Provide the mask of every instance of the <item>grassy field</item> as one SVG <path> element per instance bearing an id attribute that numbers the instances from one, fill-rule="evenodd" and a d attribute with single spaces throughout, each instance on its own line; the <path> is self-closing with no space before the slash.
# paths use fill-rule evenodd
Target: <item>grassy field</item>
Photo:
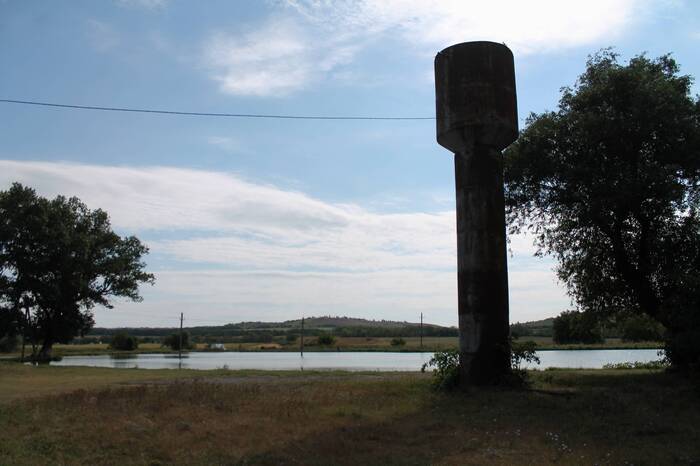
<path id="1" fill-rule="evenodd" d="M 393 338 L 387 337 L 339 337 L 333 345 L 326 347 L 314 344 L 316 337 L 308 337 L 305 351 L 421 351 L 420 337 L 404 337 L 405 344 L 396 346 L 391 344 Z M 656 342 L 624 342 L 619 339 L 612 338 L 601 344 L 585 345 L 576 344 L 568 345 L 559 345 L 554 343 L 550 337 L 523 337 L 517 341 L 536 341 L 539 350 L 596 349 L 652 349 L 661 348 L 663 344 Z M 226 350 L 233 351 L 299 351 L 300 341 L 290 343 L 225 343 Z M 87 355 L 113 353 L 108 344 L 54 345 L 54 356 Z M 455 349 L 459 346 L 457 337 L 424 337 L 422 348 L 426 351 L 435 351 L 449 349 Z M 129 353 L 142 353 L 173 352 L 168 348 L 156 343 L 140 343 L 139 349 Z M 193 350 L 199 351 L 206 351 L 207 345 L 199 343 Z M 19 357 L 19 352 L 3 354 L 2 357 L 14 358 Z"/>
<path id="2" fill-rule="evenodd" d="M 700 461 L 700 391 L 696 382 L 672 374 L 646 371 L 546 371 L 533 373 L 535 391 L 475 389 L 466 393 L 443 394 L 432 391 L 426 374 L 204 372 L 193 372 L 44 367 L 33 367 L 0 363 L 0 465 L 71 464 L 565 464 L 692 464 Z"/>

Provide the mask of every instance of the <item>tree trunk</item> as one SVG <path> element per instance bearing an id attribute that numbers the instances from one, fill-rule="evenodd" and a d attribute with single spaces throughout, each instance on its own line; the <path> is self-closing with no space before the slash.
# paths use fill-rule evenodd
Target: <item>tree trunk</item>
<path id="1" fill-rule="evenodd" d="M 653 318 L 659 320 L 660 301 L 649 278 L 648 265 L 649 259 L 647 250 L 641 243 L 637 256 L 637 262 L 641 267 L 634 266 L 625 247 L 625 242 L 622 236 L 621 227 L 617 221 L 611 226 L 607 225 L 602 219 L 598 218 L 595 221 L 599 229 L 610 239 L 613 251 L 615 267 L 622 278 L 631 289 L 634 295 L 635 300 L 639 306 L 641 311 Z M 646 235 L 648 231 L 642 232 Z M 645 237 L 642 241 L 646 241 Z"/>
<path id="2" fill-rule="evenodd" d="M 24 363 L 25 356 L 26 340 L 26 333 L 24 332 L 23 331 L 22 336 L 21 356 L 20 361 L 22 363 Z"/>
<path id="3" fill-rule="evenodd" d="M 35 360 L 40 363 L 46 363 L 50 362 L 52 355 L 52 348 L 53 342 L 49 340 L 45 340 L 43 343 L 41 348 L 38 354 L 36 355 Z"/>

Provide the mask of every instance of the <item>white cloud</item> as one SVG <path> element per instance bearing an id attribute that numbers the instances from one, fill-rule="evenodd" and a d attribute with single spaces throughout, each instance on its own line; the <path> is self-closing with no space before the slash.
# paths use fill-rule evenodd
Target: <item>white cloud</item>
<path id="1" fill-rule="evenodd" d="M 328 30 L 340 31 L 349 36 L 360 34 L 377 34 L 398 35 L 407 41 L 421 47 L 428 47 L 433 51 L 452 44 L 472 40 L 490 40 L 505 43 L 519 53 L 523 54 L 555 50 L 582 45 L 616 35 L 632 22 L 639 13 L 641 8 L 650 2 L 643 0 L 590 0 L 584 4 L 554 0 L 521 1 L 517 0 L 495 0 L 487 2 L 474 0 L 351 0 L 343 1 L 287 0 L 286 4 L 312 22 L 325 24 Z"/>
<path id="2" fill-rule="evenodd" d="M 306 88 L 327 78 L 343 82 L 355 79 L 365 81 L 363 72 L 339 67 L 351 62 L 360 51 L 381 41 L 404 44 L 418 54 L 426 56 L 455 43 L 473 40 L 488 40 L 505 43 L 519 55 L 556 51 L 603 41 L 606 45 L 650 9 L 651 0 L 591 0 L 583 4 L 553 0 L 522 1 L 430 0 L 284 0 L 276 3 L 287 6 L 250 31 L 221 31 L 209 38 L 204 45 L 205 62 L 223 92 L 235 95 L 264 96 L 283 96 Z"/>
<path id="3" fill-rule="evenodd" d="M 121 41 L 119 34 L 115 31 L 113 27 L 106 23 L 95 19 L 87 19 L 87 31 L 88 41 L 94 49 L 100 52 L 106 52 L 113 49 L 118 46 Z"/>
<path id="4" fill-rule="evenodd" d="M 327 203 L 304 194 L 244 180 L 233 174 L 161 167 L 131 168 L 61 163 L 0 161 L 0 190 L 15 180 L 36 188 L 39 194 L 50 197 L 60 194 L 78 196 L 92 208 L 100 207 L 108 211 L 116 228 L 147 238 L 167 234 L 168 239 L 147 240 L 153 252 L 177 260 L 175 272 L 159 272 L 156 288 L 145 290 L 146 303 L 122 305 L 121 309 L 144 309 L 144 315 L 158 316 L 184 308 L 215 319 L 232 312 L 254 319 L 291 318 L 298 312 L 344 314 L 391 319 L 417 312 L 436 313 L 444 324 L 455 316 L 455 212 L 386 214 L 371 212 L 357 205 Z M 515 256 L 510 263 L 511 303 L 513 320 L 523 320 L 555 314 L 569 305 L 551 270 L 551 262 L 531 259 L 530 238 L 516 237 L 511 245 Z M 223 271 L 191 271 L 193 264 L 202 269 L 217 267 Z M 112 316 L 110 312 L 100 312 L 98 316 Z"/>
<path id="5" fill-rule="evenodd" d="M 355 47 L 349 44 L 340 44 L 333 42 L 319 42 L 293 20 L 272 19 L 260 27 L 242 34 L 219 32 L 210 37 L 204 47 L 204 57 L 206 66 L 213 70 L 213 78 L 218 81 L 223 92 L 236 95 L 269 96 L 280 96 L 302 89 L 339 65 L 348 61 L 354 53 Z"/>
<path id="6" fill-rule="evenodd" d="M 250 183 L 232 174 L 162 167 L 131 168 L 61 163 L 0 161 L 0 183 L 6 185 L 15 180 L 36 187 L 44 196 L 77 195 L 93 208 L 100 207 L 108 211 L 115 225 L 126 230 L 198 230 L 224 232 L 253 230 L 267 234 L 290 230 L 307 230 L 311 228 L 335 228 L 346 223 L 349 209 L 324 203 L 294 191 L 282 191 L 272 186 Z"/>

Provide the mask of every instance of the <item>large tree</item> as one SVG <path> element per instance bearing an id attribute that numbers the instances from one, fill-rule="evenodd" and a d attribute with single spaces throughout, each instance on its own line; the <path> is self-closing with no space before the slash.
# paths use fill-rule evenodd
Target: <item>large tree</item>
<path id="1" fill-rule="evenodd" d="M 139 283 L 153 283 L 154 277 L 145 271 L 145 264 L 141 259 L 149 250 L 135 237 L 121 237 L 112 231 L 107 213 L 99 209 L 90 211 L 79 199 L 59 196 L 51 200 L 38 196 L 34 190 L 15 183 L 9 190 L 0 192 L 0 312 L 6 333 L 13 333 L 12 323 L 32 344 L 41 346 L 36 358 L 50 359 L 52 346 L 56 343 L 66 343 L 90 329 L 94 323 L 92 311 L 95 306 L 113 307 L 111 299 L 117 296 L 139 301 Z"/>
<path id="2" fill-rule="evenodd" d="M 573 87 L 564 87 L 557 111 L 531 115 L 517 142 L 505 153 L 506 206 L 510 232 L 533 231 L 540 254 L 551 254 L 559 261 L 558 274 L 582 310 L 607 315 L 630 310 L 646 314 L 661 322 L 670 330 L 672 339 L 689 330 L 700 337 L 700 288 L 697 278 L 700 262 L 700 100 L 691 98 L 692 77 L 680 74 L 678 65 L 669 54 L 653 59 L 640 55 L 622 65 L 613 51 L 603 50 L 589 59 L 585 70 Z"/>

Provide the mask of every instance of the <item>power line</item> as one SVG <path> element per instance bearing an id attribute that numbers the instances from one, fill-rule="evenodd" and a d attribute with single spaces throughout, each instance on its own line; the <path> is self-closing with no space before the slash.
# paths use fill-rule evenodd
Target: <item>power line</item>
<path id="1" fill-rule="evenodd" d="M 71 109 L 122 112 L 190 116 L 219 117 L 244 118 L 275 119 L 318 120 L 434 120 L 436 117 L 398 117 L 388 116 L 384 117 L 378 116 L 333 116 L 309 115 L 256 114 L 236 113 L 219 113 L 165 110 L 134 108 L 79 105 L 7 99 L 0 99 L 0 103 L 6 103 Z"/>

